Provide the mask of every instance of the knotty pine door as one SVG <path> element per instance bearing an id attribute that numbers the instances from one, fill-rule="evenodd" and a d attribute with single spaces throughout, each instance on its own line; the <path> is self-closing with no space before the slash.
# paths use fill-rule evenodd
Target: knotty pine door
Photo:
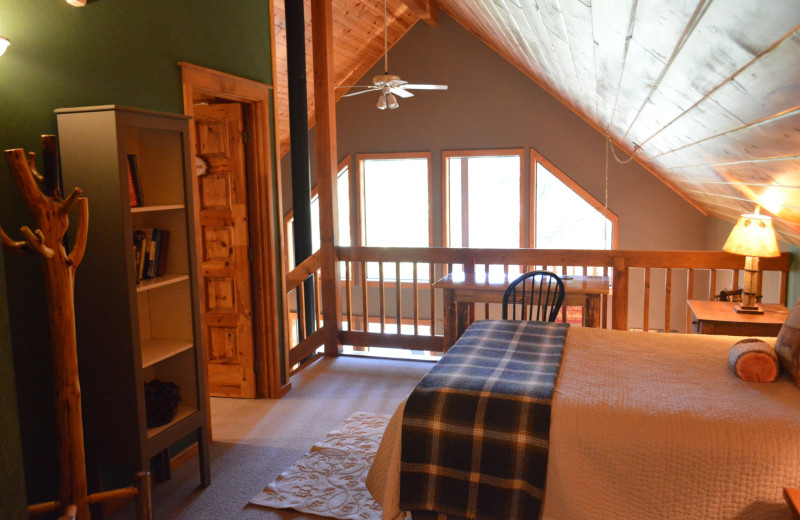
<path id="1" fill-rule="evenodd" d="M 206 347 L 208 367 L 208 387 L 210 396 L 255 398 L 256 391 L 249 241 L 244 132 L 242 105 L 238 103 L 200 104 L 194 106 L 197 154 L 206 161 L 205 171 L 198 172 L 200 250 L 200 289 L 202 301 L 202 331 Z"/>

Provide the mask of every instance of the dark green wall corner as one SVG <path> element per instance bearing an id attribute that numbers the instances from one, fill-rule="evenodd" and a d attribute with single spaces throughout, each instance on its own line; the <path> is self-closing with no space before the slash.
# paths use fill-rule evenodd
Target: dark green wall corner
<path id="1" fill-rule="evenodd" d="M 11 341 L 5 283 L 5 270 L 2 257 L 0 257 L 0 491 L 0 518 L 11 520 L 28 519 L 25 497 L 25 488 L 21 442 L 20 437 L 14 374 L 12 363 Z"/>
<path id="2" fill-rule="evenodd" d="M 790 269 L 787 282 L 786 301 L 786 305 L 791 308 L 800 296 L 800 247 L 793 245 L 791 245 L 789 250 L 791 254 L 791 258 Z"/>
<path id="3" fill-rule="evenodd" d="M 187 62 L 268 84 L 272 82 L 270 33 L 272 25 L 268 0 L 238 0 L 229 3 L 210 0 L 170 0 L 164 3 L 147 0 L 92 0 L 84 7 L 75 9 L 62 0 L 19 1 L 0 0 L 0 34 L 11 40 L 11 46 L 0 59 L 0 148 L 40 152 L 40 134 L 56 133 L 55 108 L 111 104 L 178 113 L 183 112 L 179 61 Z M 37 261 L 15 255 L 5 255 L 6 286 L 0 297 L 8 302 L 8 316 L 2 314 L 0 405 L 3 439 L 0 472 L 2 478 L 19 476 L 5 446 L 14 429 L 19 428 L 24 457 L 25 483 L 3 484 L 1 518 L 16 518 L 6 513 L 6 489 L 13 489 L 24 494 L 27 484 L 27 504 L 54 499 L 56 492 L 55 432 L 48 330 L 41 269 Z M 14 238 L 18 238 L 20 226 L 33 224 L 13 183 L 5 161 L 0 161 L 0 225 Z M 12 410 L 13 397 L 6 393 L 16 379 L 17 408 Z M 8 343 L 9 322 L 12 348 Z"/>

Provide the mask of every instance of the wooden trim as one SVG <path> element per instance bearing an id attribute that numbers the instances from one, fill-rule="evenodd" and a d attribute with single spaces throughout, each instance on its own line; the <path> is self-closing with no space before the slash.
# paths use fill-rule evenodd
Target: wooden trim
<path id="1" fill-rule="evenodd" d="M 422 20 L 428 25 L 434 27 L 439 25 L 439 10 L 435 0 L 400 0 L 408 7 Z"/>
<path id="2" fill-rule="evenodd" d="M 394 348 L 410 350 L 425 350 L 437 352 L 442 352 L 443 348 L 443 340 L 442 336 L 417 336 L 398 334 L 377 333 L 357 331 L 339 331 L 340 340 L 343 344 L 352 345 L 366 345 L 385 348 Z"/>
<path id="3" fill-rule="evenodd" d="M 800 520 L 800 489 L 784 488 L 783 493 L 784 497 L 791 512 L 793 520 Z"/>
<path id="4" fill-rule="evenodd" d="M 357 187 L 359 214 L 358 218 L 359 234 L 359 242 L 352 242 L 363 247 L 365 238 L 365 204 L 364 181 L 364 161 L 371 160 L 416 159 L 424 159 L 427 161 L 428 179 L 428 222 L 429 246 L 433 246 L 433 190 L 432 167 L 432 156 L 431 152 L 393 152 L 391 153 L 376 153 L 356 154 L 356 163 L 358 179 L 357 183 Z"/>
<path id="5" fill-rule="evenodd" d="M 330 326 L 326 324 L 326 325 L 316 331 L 301 341 L 289 351 L 289 365 L 291 367 L 301 361 L 315 351 L 319 347 L 324 345 L 324 339 L 329 333 Z"/>
<path id="6" fill-rule="evenodd" d="M 618 245 L 618 238 L 619 218 L 613 211 L 607 208 L 605 204 L 597 199 L 537 151 L 532 148 L 530 152 L 531 188 L 531 200 L 535 202 L 536 190 L 536 163 L 540 163 L 551 173 L 593 207 L 612 222 L 613 226 L 612 235 L 612 249 L 617 249 Z M 532 243 L 535 247 L 535 227 L 532 225 L 531 233 Z M 532 204 L 532 210 L 535 211 L 535 204 Z M 534 215 L 531 216 L 533 222 Z"/>
<path id="7" fill-rule="evenodd" d="M 307 278 L 315 273 L 321 268 L 320 251 L 316 251 L 299 265 L 286 275 L 285 280 L 285 290 L 287 293 L 301 285 Z"/>
<path id="8" fill-rule="evenodd" d="M 442 228 L 443 245 L 447 247 L 451 244 L 449 226 L 450 200 L 449 193 L 450 175 L 449 160 L 453 158 L 469 159 L 475 157 L 505 157 L 518 156 L 520 168 L 519 175 L 519 202 L 520 206 L 519 225 L 519 247 L 525 247 L 525 222 L 524 213 L 526 209 L 526 205 L 524 185 L 525 173 L 525 148 L 508 148 L 506 149 L 480 149 L 458 150 L 443 150 L 441 154 L 442 160 Z M 461 205 L 463 213 L 468 211 L 467 202 L 462 198 Z M 462 247 L 469 247 L 462 239 Z"/>
<path id="9" fill-rule="evenodd" d="M 256 338 L 254 345 L 257 368 L 257 393 L 263 397 L 278 397 L 281 383 L 280 372 L 280 348 L 278 304 L 279 284 L 282 280 L 283 270 L 279 276 L 274 251 L 276 240 L 282 239 L 280 225 L 276 238 L 274 221 L 276 198 L 273 189 L 273 174 L 271 148 L 274 138 L 271 133 L 269 116 L 271 87 L 261 83 L 179 61 L 182 73 L 184 113 L 193 117 L 194 100 L 198 94 L 210 95 L 244 104 L 246 118 L 250 121 L 253 132 L 253 139 L 249 159 L 253 161 L 248 170 L 248 208 L 251 243 L 254 256 L 251 266 L 253 293 L 264 297 L 253 298 L 253 321 Z M 196 146 L 194 127 L 190 124 L 190 146 L 193 151 Z M 196 196 L 199 192 L 196 177 L 193 181 L 193 191 Z M 194 209 L 195 221 L 199 219 L 199 206 Z M 207 403 L 209 398 L 206 390 Z"/>
<path id="10" fill-rule="evenodd" d="M 325 355 L 338 355 L 342 349 L 338 339 L 339 318 L 341 309 L 339 265 L 335 256 L 336 238 L 338 227 L 338 187 L 336 115 L 335 110 L 333 46 L 333 21 L 332 6 L 330 2 L 312 2 L 311 9 L 312 31 L 314 96 L 316 128 L 317 179 L 320 221 L 319 221 L 322 303 L 322 309 L 325 325 Z"/>
<path id="11" fill-rule="evenodd" d="M 184 449 L 169 459 L 170 472 L 173 472 L 190 460 L 199 453 L 198 443 L 194 442 Z"/>
<path id="12" fill-rule="evenodd" d="M 282 396 L 291 388 L 288 359 L 289 339 L 289 332 L 287 291 L 283 290 L 285 286 L 285 275 L 288 271 L 285 249 L 284 227 L 278 224 L 278 247 L 280 254 L 280 272 L 277 281 L 280 285 L 280 296 L 284 311 L 280 319 L 275 319 L 275 323 L 280 323 L 283 327 L 282 339 L 283 369 L 284 378 L 279 386 L 278 397 Z M 271 101 L 274 133 L 272 141 L 272 146 L 275 151 L 275 168 L 274 177 L 276 200 L 275 214 L 279 220 L 283 214 L 281 158 L 280 117 L 277 98 L 279 94 L 273 89 Z M 272 85 L 278 85 L 277 45 L 274 29 L 270 34 L 271 78 Z M 269 19 L 273 28 L 275 17 L 275 0 L 268 0 L 269 14 Z"/>

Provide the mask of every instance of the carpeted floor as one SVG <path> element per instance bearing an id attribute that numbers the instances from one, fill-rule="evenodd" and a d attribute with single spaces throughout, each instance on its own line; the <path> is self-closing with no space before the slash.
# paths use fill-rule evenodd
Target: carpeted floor
<path id="1" fill-rule="evenodd" d="M 156 485 L 153 490 L 154 519 L 159 520 L 294 520 L 322 518 L 293 511 L 267 509 L 248 505 L 249 500 L 352 413 L 358 411 L 391 414 L 399 403 L 430 368 L 433 363 L 346 357 L 322 359 L 292 378 L 292 390 L 279 400 L 212 399 L 211 487 L 204 489 L 199 487 L 196 457 L 173 472 L 171 480 Z M 134 519 L 133 508 L 129 505 L 112 516 L 112 520 Z"/>

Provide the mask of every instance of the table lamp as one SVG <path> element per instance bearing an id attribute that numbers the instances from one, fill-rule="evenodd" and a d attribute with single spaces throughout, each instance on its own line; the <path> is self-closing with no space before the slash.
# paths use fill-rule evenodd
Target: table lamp
<path id="1" fill-rule="evenodd" d="M 759 257 L 776 257 L 780 254 L 771 217 L 759 214 L 757 208 L 756 213 L 741 215 L 723 247 L 723 251 L 746 256 L 743 293 L 741 304 L 734 307 L 736 312 L 751 314 L 763 314 L 763 310 L 756 304 L 756 295 L 758 284 L 758 267 Z"/>

